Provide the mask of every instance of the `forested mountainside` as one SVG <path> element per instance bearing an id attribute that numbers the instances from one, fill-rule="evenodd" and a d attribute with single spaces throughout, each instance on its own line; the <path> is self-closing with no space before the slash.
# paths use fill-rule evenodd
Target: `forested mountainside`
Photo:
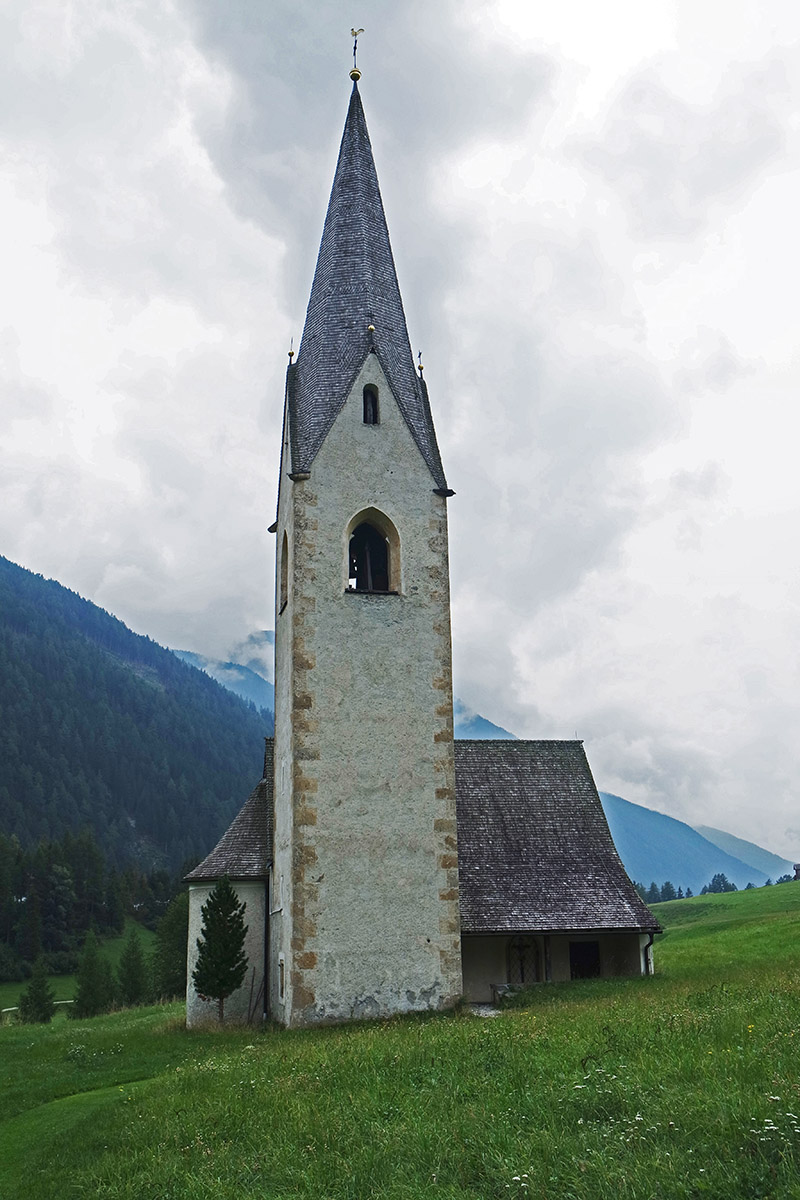
<path id="1" fill-rule="evenodd" d="M 0 557 L 0 831 L 28 846 L 89 827 L 111 862 L 174 867 L 209 852 L 261 775 L 264 736 L 273 732 L 268 718 L 148 638 L 133 633 L 121 621 L 52 580 L 46 580 Z"/>

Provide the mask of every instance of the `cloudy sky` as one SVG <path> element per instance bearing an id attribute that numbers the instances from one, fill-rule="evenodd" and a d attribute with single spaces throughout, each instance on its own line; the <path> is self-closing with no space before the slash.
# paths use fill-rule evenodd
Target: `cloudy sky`
<path id="1" fill-rule="evenodd" d="M 524 737 L 583 737 L 599 786 L 693 823 L 711 823 L 800 860 L 798 381 L 800 7 L 792 0 L 565 1 L 557 6 L 506 0 L 365 0 L 352 4 L 276 0 L 7 0 L 0 4 L 0 262 L 0 554 L 69 586 L 163 643 L 217 655 L 272 621 L 272 536 L 284 374 L 290 337 L 299 338 L 350 88 L 350 25 L 361 25 L 361 84 L 414 350 L 421 349 L 449 484 L 456 691 L 469 706 Z"/>

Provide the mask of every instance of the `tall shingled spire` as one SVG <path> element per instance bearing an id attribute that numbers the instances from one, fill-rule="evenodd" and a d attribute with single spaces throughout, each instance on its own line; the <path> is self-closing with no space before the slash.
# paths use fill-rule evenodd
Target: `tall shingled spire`
<path id="1" fill-rule="evenodd" d="M 368 131 L 357 85 L 354 81 L 297 361 L 289 368 L 288 390 L 293 472 L 307 472 L 342 406 L 369 352 L 375 351 L 402 414 L 439 490 L 447 488 L 424 383 L 415 370 Z"/>

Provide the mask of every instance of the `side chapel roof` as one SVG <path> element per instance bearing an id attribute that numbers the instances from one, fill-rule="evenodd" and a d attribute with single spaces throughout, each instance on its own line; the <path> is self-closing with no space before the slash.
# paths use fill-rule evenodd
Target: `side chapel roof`
<path id="1" fill-rule="evenodd" d="M 372 349 L 377 355 L 404 418 L 438 488 L 447 489 L 424 382 L 415 370 L 368 130 L 358 89 L 354 83 L 325 221 L 297 362 L 288 369 L 287 388 L 293 472 L 307 472 L 344 403 L 356 376 Z"/>
<path id="2" fill-rule="evenodd" d="M 455 740 L 455 753 L 461 929 L 466 933 L 522 932 L 526 931 L 559 932 L 604 929 L 658 931 L 660 926 L 639 896 L 628 877 L 614 845 L 582 745 L 579 741 Z"/>
<path id="3" fill-rule="evenodd" d="M 274 746 L 273 738 L 267 738 L 265 742 L 264 775 L 234 820 L 210 854 L 185 877 L 186 881 L 195 882 L 215 881 L 225 875 L 232 879 L 266 879 L 272 857 Z"/>

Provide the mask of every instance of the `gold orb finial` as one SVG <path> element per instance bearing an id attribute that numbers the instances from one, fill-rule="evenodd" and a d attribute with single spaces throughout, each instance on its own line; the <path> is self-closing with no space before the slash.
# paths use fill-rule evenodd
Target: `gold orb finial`
<path id="1" fill-rule="evenodd" d="M 353 68 L 349 73 L 350 78 L 356 83 L 361 77 L 361 73 L 359 69 Z"/>
<path id="2" fill-rule="evenodd" d="M 373 324 L 369 324 L 367 328 L 368 332 L 370 332 L 371 333 L 375 331 L 375 327 Z"/>

